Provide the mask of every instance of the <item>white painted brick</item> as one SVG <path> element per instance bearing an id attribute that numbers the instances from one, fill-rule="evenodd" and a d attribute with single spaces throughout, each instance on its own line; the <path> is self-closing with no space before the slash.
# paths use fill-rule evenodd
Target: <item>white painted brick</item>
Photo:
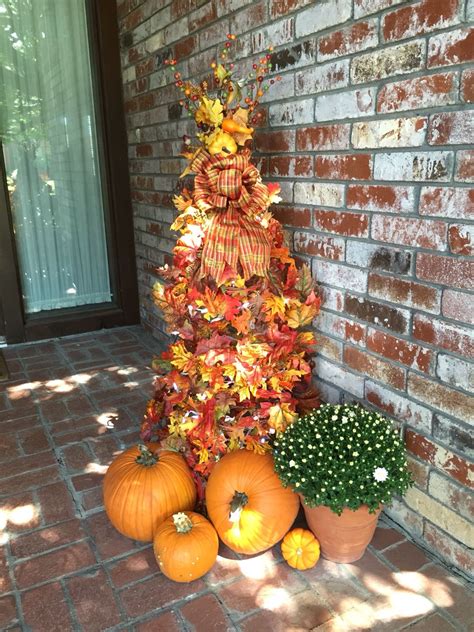
<path id="1" fill-rule="evenodd" d="M 360 88 L 362 89 L 326 95 L 321 95 L 316 98 L 315 121 L 328 121 L 337 119 L 356 118 L 373 115 L 375 111 L 375 88 Z"/>
<path id="2" fill-rule="evenodd" d="M 442 139 L 446 132 L 446 120 L 443 114 L 439 115 L 434 114 L 431 118 L 430 135 L 429 144 L 435 145 L 440 144 L 458 144 L 471 143 L 474 139 L 474 110 L 457 111 L 454 119 L 449 126 L 449 139 L 439 142 L 440 134 Z"/>
<path id="3" fill-rule="evenodd" d="M 354 0 L 354 18 L 357 19 L 366 15 L 372 14 L 378 12 L 382 10 L 402 3 L 408 0 Z"/>
<path id="4" fill-rule="evenodd" d="M 125 84 L 129 82 L 134 81 L 136 78 L 136 69 L 134 65 L 132 65 L 127 68 L 123 69 L 122 73 L 123 83 Z"/>
<path id="5" fill-rule="evenodd" d="M 276 48 L 293 40 L 294 36 L 294 18 L 287 18 L 268 25 L 252 35 L 252 48 L 254 53 L 259 53 L 271 46 Z"/>
<path id="6" fill-rule="evenodd" d="M 394 153 L 376 154 L 374 168 L 374 178 L 378 180 L 399 181 L 423 181 L 427 180 L 446 181 L 450 180 L 453 167 L 453 154 L 450 152 L 421 152 L 414 153 L 404 152 Z"/>
<path id="7" fill-rule="evenodd" d="M 421 537 L 423 533 L 424 522 L 423 517 L 416 512 L 409 508 L 405 502 L 396 498 L 394 498 L 389 506 L 384 508 L 384 512 L 389 516 L 393 518 L 397 524 L 402 524 L 408 532 L 416 536 Z"/>
<path id="8" fill-rule="evenodd" d="M 371 404 L 378 405 L 385 410 L 390 409 L 390 415 L 400 421 L 406 422 L 415 428 L 430 433 L 431 429 L 432 411 L 403 397 L 372 381 L 367 381 L 366 384 L 365 396 Z"/>
<path id="9" fill-rule="evenodd" d="M 298 72 L 295 77 L 296 91 L 297 95 L 313 94 L 333 90 L 347 86 L 349 83 L 349 60 L 342 60 L 344 61 L 333 62 L 322 65 L 314 66 L 303 71 Z"/>
<path id="10" fill-rule="evenodd" d="M 318 282 L 329 285 L 359 292 L 365 292 L 367 287 L 367 279 L 368 271 L 347 266 L 340 264 L 322 260 L 314 259 L 312 263 L 313 275 Z"/>
<path id="11" fill-rule="evenodd" d="M 336 184 L 323 183 L 295 182 L 294 198 L 296 203 L 333 207 L 340 207 L 343 205 L 344 185 Z"/>
<path id="12" fill-rule="evenodd" d="M 353 325 L 353 321 L 351 321 L 338 315 L 328 312 L 323 309 L 320 313 L 315 321 L 315 325 L 317 330 L 342 339 L 342 340 L 346 340 L 346 326 L 349 325 L 349 326 Z M 365 346 L 365 342 L 361 340 L 357 343 L 351 337 L 351 341 L 360 346 Z"/>
<path id="13" fill-rule="evenodd" d="M 317 378 L 315 381 L 322 401 L 324 402 L 338 404 L 336 403 L 340 403 L 341 393 L 338 389 L 331 386 Z"/>
<path id="14" fill-rule="evenodd" d="M 430 474 L 429 484 L 428 488 L 429 494 L 449 507 L 455 507 L 457 512 L 471 521 L 474 519 L 474 496 L 467 497 L 469 493 L 465 488 L 457 484 L 451 479 L 449 479 L 433 469 Z"/>
<path id="15" fill-rule="evenodd" d="M 347 0 L 330 0 L 325 2 L 317 2 L 311 7 L 303 11 L 297 15 L 295 31 L 297 38 L 323 30 L 331 26 L 342 24 L 351 17 L 351 3 Z"/>
<path id="16" fill-rule="evenodd" d="M 416 42 L 412 42 L 382 49 L 358 56 L 353 58 L 351 66 L 351 81 L 353 84 L 364 83 L 385 78 L 417 71 L 423 66 L 424 60 L 425 43 L 423 39 Z"/>
<path id="17" fill-rule="evenodd" d="M 294 80 L 294 73 L 286 73 L 281 75 L 281 80 L 274 83 L 267 92 L 266 91 L 259 101 L 262 103 L 272 103 L 280 99 L 286 99 L 295 95 Z"/>
<path id="18" fill-rule="evenodd" d="M 364 390 L 364 377 L 353 374 L 346 370 L 342 367 L 334 364 L 328 360 L 319 356 L 315 360 L 316 365 L 315 370 L 315 374 L 320 378 L 330 383 L 351 393 L 357 397 L 362 398 Z"/>
<path id="19" fill-rule="evenodd" d="M 417 488 L 414 487 L 408 490 L 404 498 L 409 507 L 418 512 L 436 525 L 443 529 L 460 542 L 471 548 L 474 548 L 474 530 L 471 523 L 429 496 Z"/>
<path id="20" fill-rule="evenodd" d="M 423 145 L 425 139 L 427 127 L 427 119 L 423 117 L 408 118 L 386 119 L 377 121 L 363 122 L 354 122 L 352 132 L 352 143 L 355 149 L 370 148 L 399 147 L 411 147 Z"/>
<path id="21" fill-rule="evenodd" d="M 471 392 L 474 390 L 474 364 L 464 360 L 440 353 L 437 360 L 437 367 L 436 374 L 442 381 L 454 386 L 465 390 Z"/>
<path id="22" fill-rule="evenodd" d="M 313 121 L 313 115 L 314 103 L 312 99 L 304 99 L 301 100 L 271 105 L 269 111 L 269 118 L 271 126 L 298 125 L 299 124 L 309 123 Z"/>
<path id="23" fill-rule="evenodd" d="M 344 296 L 342 292 L 334 288 L 326 287 L 321 288 L 322 299 L 322 303 L 324 308 L 339 312 L 343 310 L 344 306 Z M 318 321 L 316 318 L 315 323 L 317 326 Z"/>

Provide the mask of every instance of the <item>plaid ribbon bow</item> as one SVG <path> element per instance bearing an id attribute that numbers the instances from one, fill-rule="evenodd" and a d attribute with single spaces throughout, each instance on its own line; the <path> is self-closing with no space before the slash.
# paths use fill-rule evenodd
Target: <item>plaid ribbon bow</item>
<path id="1" fill-rule="evenodd" d="M 269 193 L 267 187 L 263 184 L 258 170 L 249 161 L 250 151 L 246 150 L 238 154 L 226 156 L 221 154 L 212 156 L 203 150 L 192 162 L 191 169 L 195 174 L 194 202 L 204 212 L 213 211 L 203 248 L 200 272 L 201 276 L 211 275 L 219 286 L 224 281 L 226 267 L 230 267 L 236 274 L 241 274 L 246 280 L 254 275 L 266 276 L 270 261 L 271 244 L 266 231 L 255 219 L 257 213 L 266 209 L 268 205 Z"/>

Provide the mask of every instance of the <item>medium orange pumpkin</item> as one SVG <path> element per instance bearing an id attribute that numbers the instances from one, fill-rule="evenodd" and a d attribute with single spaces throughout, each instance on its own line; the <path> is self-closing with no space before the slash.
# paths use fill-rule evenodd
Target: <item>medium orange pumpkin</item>
<path id="1" fill-rule="evenodd" d="M 174 512 L 193 509 L 196 501 L 196 488 L 189 469 L 183 457 L 176 452 L 160 450 L 158 444 L 148 444 L 148 446 L 135 446 L 126 450 L 113 461 L 106 473 L 103 486 L 105 510 L 114 527 L 122 534 L 133 539 L 143 541 L 152 541 L 157 526 Z"/>
<path id="2" fill-rule="evenodd" d="M 281 546 L 282 555 L 289 565 L 294 568 L 300 570 L 306 570 L 315 566 L 320 556 L 320 546 L 318 541 L 312 532 L 306 529 L 296 528 L 287 533 L 283 540 Z"/>
<path id="3" fill-rule="evenodd" d="M 299 506 L 299 498 L 291 489 L 283 487 L 274 469 L 273 460 L 270 454 L 260 455 L 247 450 L 239 450 L 227 454 L 216 464 L 211 473 L 206 488 L 206 501 L 208 514 L 222 541 L 236 552 L 246 554 L 255 554 L 270 548 L 282 538 L 291 526 L 297 514 Z"/>
<path id="4" fill-rule="evenodd" d="M 189 582 L 201 577 L 211 569 L 215 562 L 217 556 L 219 543 L 217 534 L 211 523 L 200 514 L 193 512 L 179 512 L 169 517 L 157 528 L 154 539 L 154 553 L 161 570 L 166 577 L 177 582 Z"/>

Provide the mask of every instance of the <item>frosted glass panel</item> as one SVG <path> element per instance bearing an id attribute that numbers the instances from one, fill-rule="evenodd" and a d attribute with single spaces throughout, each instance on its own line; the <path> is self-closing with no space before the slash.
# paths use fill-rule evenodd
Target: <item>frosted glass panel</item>
<path id="1" fill-rule="evenodd" d="M 111 301 L 103 206 L 85 8 L 85 0 L 0 0 L 0 136 L 3 148 L 25 308 L 28 313 Z"/>

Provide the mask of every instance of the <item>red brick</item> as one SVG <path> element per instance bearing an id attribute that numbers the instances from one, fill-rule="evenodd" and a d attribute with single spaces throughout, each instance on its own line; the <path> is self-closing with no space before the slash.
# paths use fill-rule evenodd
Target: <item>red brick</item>
<path id="1" fill-rule="evenodd" d="M 409 306 L 432 312 L 439 313 L 439 298 L 440 292 L 434 288 L 404 279 L 385 276 L 375 273 L 370 273 L 368 287 L 369 293 L 382 299 L 396 303 L 402 303 Z"/>
<path id="2" fill-rule="evenodd" d="M 347 313 L 354 316 L 359 319 L 379 325 L 383 326 L 398 333 L 406 333 L 408 324 L 406 314 L 402 311 L 375 301 L 371 301 L 367 299 L 362 299 L 356 296 L 346 294 L 344 308 Z"/>
<path id="3" fill-rule="evenodd" d="M 145 157 L 152 156 L 153 154 L 153 148 L 151 144 L 139 144 L 141 145 L 136 145 L 136 156 L 139 157 Z"/>
<path id="4" fill-rule="evenodd" d="M 367 340 L 367 349 L 379 354 L 387 358 L 424 372 L 429 372 L 432 356 L 432 352 L 415 344 L 399 338 L 396 338 L 378 330 L 370 330 Z"/>
<path id="5" fill-rule="evenodd" d="M 474 189 L 462 188 L 438 187 L 423 187 L 421 193 L 419 208 L 420 215 L 438 215 L 445 218 L 474 218 Z"/>
<path id="6" fill-rule="evenodd" d="M 405 433 L 405 443 L 407 450 L 422 460 L 432 464 L 434 464 L 437 450 L 437 446 L 433 442 L 410 429 L 407 429 Z"/>
<path id="7" fill-rule="evenodd" d="M 379 551 L 381 551 L 386 548 L 392 545 L 405 539 L 404 535 L 398 531 L 390 528 L 385 528 L 382 526 L 377 526 L 375 533 L 370 545 Z"/>
<path id="8" fill-rule="evenodd" d="M 74 517 L 74 507 L 71 496 L 64 482 L 61 481 L 41 488 L 37 492 L 41 507 L 44 524 L 50 524 Z"/>
<path id="9" fill-rule="evenodd" d="M 272 210 L 274 217 L 283 224 L 298 228 L 307 228 L 311 226 L 311 210 L 307 208 L 291 207 L 284 207 L 277 204 Z"/>
<path id="10" fill-rule="evenodd" d="M 268 568 L 268 576 L 263 579 L 254 579 L 247 577 L 222 587 L 219 591 L 220 597 L 227 607 L 240 613 L 246 613 L 253 610 L 258 607 L 263 607 L 262 601 L 259 600 L 259 594 L 263 590 L 269 593 L 282 588 L 288 593 L 292 594 L 292 603 L 296 606 L 294 593 L 300 591 L 304 586 L 303 580 L 285 564 L 280 564 L 276 565 L 272 563 L 270 568 Z M 254 562 L 259 558 L 254 558 Z"/>
<path id="11" fill-rule="evenodd" d="M 180 60 L 185 58 L 191 55 L 198 50 L 198 38 L 193 35 L 183 39 L 182 39 L 175 44 L 174 49 L 174 57 Z"/>
<path id="12" fill-rule="evenodd" d="M 17 475 L 32 470 L 40 470 L 56 463 L 54 456 L 51 452 L 46 453 L 41 453 L 11 460 L 0 463 L 0 478 L 4 478 Z"/>
<path id="13" fill-rule="evenodd" d="M 429 108 L 451 104 L 455 102 L 456 76 L 454 73 L 445 73 L 432 75 L 405 80 L 387 84 L 380 89 L 377 100 L 377 111 L 383 113 L 423 108 Z"/>
<path id="14" fill-rule="evenodd" d="M 474 325 L 474 295 L 459 292 L 454 290 L 447 289 L 443 291 L 442 304 L 442 312 L 443 316 Z"/>
<path id="15" fill-rule="evenodd" d="M 231 623 L 228 616 L 215 596 L 211 594 L 194 599 L 181 608 L 181 612 L 184 618 L 192 625 L 195 632 L 220 632 L 229 627 Z"/>
<path id="16" fill-rule="evenodd" d="M 474 28 L 462 28 L 458 30 L 436 35 L 430 38 L 428 48 L 428 59 L 427 64 L 428 68 L 455 64 L 472 61 L 474 58 Z"/>
<path id="17" fill-rule="evenodd" d="M 77 444 L 75 445 L 63 448 L 61 452 L 65 463 L 69 471 L 84 470 L 94 460 L 89 449 L 85 445 Z"/>
<path id="18" fill-rule="evenodd" d="M 379 385 L 366 380 L 365 398 L 372 404 L 400 421 L 404 421 L 413 426 L 427 432 L 431 432 L 433 414 L 431 410 L 413 402 L 402 394 L 396 394 L 392 391 Z"/>
<path id="19" fill-rule="evenodd" d="M 192 593 L 197 593 L 201 591 L 205 588 L 204 582 L 200 579 L 194 581 L 190 584 L 172 582 L 161 574 L 127 588 L 124 588 L 121 592 L 121 600 L 128 616 L 133 618 L 134 617 L 142 616 L 148 612 L 159 608 L 163 608 L 187 597 Z"/>
<path id="20" fill-rule="evenodd" d="M 142 62 L 135 65 L 137 79 L 152 72 L 155 70 L 155 61 L 154 57 L 150 57 Z"/>
<path id="21" fill-rule="evenodd" d="M 0 478 L 0 495 L 14 494 L 18 492 L 36 488 L 40 485 L 45 485 L 57 481 L 60 477 L 58 466 L 52 466 L 37 470 L 31 471 L 8 478 Z"/>
<path id="22" fill-rule="evenodd" d="M 463 182 L 474 182 L 474 150 L 463 150 L 457 152 L 457 159 L 455 175 L 455 180 Z"/>
<path id="23" fill-rule="evenodd" d="M 247 7 L 231 18 L 231 32 L 236 33 L 244 33 L 257 27 L 265 21 L 266 13 L 266 3 L 262 0 L 253 2 Z"/>
<path id="24" fill-rule="evenodd" d="M 136 625 L 135 628 L 136 632 L 180 632 L 182 628 L 173 612 L 168 612 Z"/>
<path id="25" fill-rule="evenodd" d="M 455 418 L 468 423 L 472 422 L 472 397 L 448 387 L 435 381 L 429 380 L 425 377 L 419 374 L 411 373 L 408 379 L 408 392 L 414 398 Z M 457 456 L 453 455 L 451 459 L 446 459 L 442 466 L 445 471 L 465 485 L 474 485 L 474 476 L 472 471 L 470 480 L 469 476 L 469 469 L 474 468 L 474 464 L 468 465 L 463 459 L 459 460 Z"/>
<path id="26" fill-rule="evenodd" d="M 106 575 L 103 570 L 99 570 L 71 578 L 67 583 L 69 592 L 71 596 L 79 623 L 84 630 L 89 630 L 92 632 L 99 632 L 116 624 L 120 623 L 121 619 L 120 613 L 111 588 L 108 584 Z"/>
<path id="27" fill-rule="evenodd" d="M 459 9 L 459 0 L 443 0 L 443 3 L 438 0 L 425 0 L 414 5 L 407 7 L 403 7 L 385 15 L 382 21 L 382 30 L 385 41 L 396 40 L 408 37 L 413 37 L 440 28 L 445 28 L 459 21 L 458 15 Z"/>
<path id="28" fill-rule="evenodd" d="M 208 2 L 204 4 L 201 2 L 201 6 L 189 16 L 189 32 L 194 31 L 208 25 L 209 23 L 214 21 L 217 17 L 216 5 L 212 2 Z"/>
<path id="29" fill-rule="evenodd" d="M 472 233 L 474 229 L 473 225 L 451 225 L 449 228 L 448 238 L 451 252 L 459 255 L 470 256 L 474 254 L 474 246 L 472 237 Z"/>
<path id="30" fill-rule="evenodd" d="M 276 156 L 269 159 L 269 176 L 288 176 L 295 177 L 300 176 L 305 177 L 309 177 L 313 175 L 313 162 L 312 157 L 306 156 L 293 157 L 287 156 Z"/>
<path id="31" fill-rule="evenodd" d="M 350 135 L 350 125 L 346 124 L 335 124 L 331 125 L 319 125 L 312 127 L 305 127 L 296 129 L 296 147 L 297 151 L 320 151 L 349 149 Z"/>
<path id="32" fill-rule="evenodd" d="M 41 428 L 32 428 L 29 430 L 24 431 L 18 434 L 19 441 L 25 454 L 32 454 L 50 449 L 49 443 L 45 431 Z"/>
<path id="33" fill-rule="evenodd" d="M 110 565 L 109 570 L 110 576 L 116 587 L 121 588 L 128 584 L 150 576 L 158 571 L 158 568 L 152 547 L 147 548 L 132 554 Z"/>
<path id="34" fill-rule="evenodd" d="M 359 180 L 370 179 L 372 172 L 372 160 L 370 154 L 352 154 L 350 155 L 331 155 L 317 156 L 315 163 L 315 174 L 317 178 L 332 179 L 355 179 Z"/>
<path id="35" fill-rule="evenodd" d="M 430 119 L 430 123 L 428 135 L 428 142 L 433 145 L 457 144 L 461 144 L 465 143 L 467 139 L 474 137 L 474 113 L 471 111 L 458 111 L 456 112 L 447 112 L 434 114 Z"/>
<path id="36" fill-rule="evenodd" d="M 445 608 L 449 614 L 461 623 L 474 620 L 474 604 L 470 587 L 447 571 L 441 565 L 433 564 L 423 570 L 423 575 L 426 579 L 426 586 L 424 590 L 425 594 L 440 608 Z M 446 602 L 447 591 L 449 591 L 450 602 L 449 606 Z M 433 628 L 429 628 L 427 632 L 435 632 Z M 444 632 L 442 626 L 439 632 Z M 447 590 L 441 588 L 446 586 Z"/>
<path id="37" fill-rule="evenodd" d="M 24 618 L 26 623 L 30 629 L 36 632 L 62 632 L 73 629 L 73 625 L 63 591 L 58 581 L 23 593 L 21 597 Z"/>
<path id="38" fill-rule="evenodd" d="M 98 552 L 102 559 L 108 559 L 124 553 L 130 552 L 135 550 L 135 543 L 131 540 L 120 534 L 112 525 L 105 512 L 101 513 L 95 514 L 87 519 L 87 529 L 94 541 Z"/>
<path id="39" fill-rule="evenodd" d="M 433 255 L 425 253 L 419 253 L 417 256 L 416 273 L 419 278 L 443 285 L 455 288 L 468 289 L 474 289 L 474 261 L 458 259 L 452 257 Z"/>
<path id="40" fill-rule="evenodd" d="M 38 556 L 20 563 L 15 566 L 14 571 L 18 586 L 24 588 L 69 574 L 84 568 L 94 565 L 96 561 L 89 545 L 85 542 L 70 545 L 65 548 Z"/>
<path id="41" fill-rule="evenodd" d="M 445 249 L 447 229 L 447 224 L 440 221 L 421 220 L 410 218 L 375 215 L 372 221 L 372 238 L 379 241 L 395 243 L 410 246 L 415 246 L 423 248 L 439 250 Z"/>
<path id="42" fill-rule="evenodd" d="M 335 233 L 348 236 L 368 237 L 368 216 L 364 214 L 335 211 L 316 210 L 314 214 L 314 222 L 315 228 L 323 231 Z"/>
<path id="43" fill-rule="evenodd" d="M 311 3 L 311 0 L 271 0 L 270 5 L 270 13 L 272 18 L 275 18 L 285 16 L 289 13 L 305 6 Z"/>
<path id="44" fill-rule="evenodd" d="M 413 210 L 413 189 L 408 187 L 377 185 L 348 185 L 346 203 L 348 208 L 380 212 L 387 212 L 396 213 L 409 212 Z"/>
<path id="45" fill-rule="evenodd" d="M 15 599 L 13 595 L 9 595 L 4 597 L 0 598 L 0 627 L 4 630 L 12 624 L 18 619 L 16 609 Z"/>
<path id="46" fill-rule="evenodd" d="M 6 552 L 2 549 L 0 549 L 0 594 L 2 594 L 10 591 L 12 588 L 11 580 L 10 579 L 8 565 L 6 557 Z"/>
<path id="47" fill-rule="evenodd" d="M 366 326 L 332 314 L 327 312 L 323 311 L 319 317 L 317 323 L 319 329 L 331 335 L 336 336 L 351 343 L 361 345 L 361 343 L 365 343 L 365 337 L 367 328 Z M 318 330 L 318 343 L 320 339 L 320 334 Z"/>
<path id="48" fill-rule="evenodd" d="M 418 570 L 429 562 L 429 560 L 421 550 L 411 542 L 405 541 L 388 550 L 383 553 L 384 557 L 388 560 L 401 571 L 406 572 L 413 572 Z"/>
<path id="49" fill-rule="evenodd" d="M 378 43 L 377 24 L 375 20 L 361 22 L 332 33 L 318 40 L 318 47 L 319 59 L 322 60 L 354 53 L 374 46 Z"/>
<path id="50" fill-rule="evenodd" d="M 474 70 L 468 69 L 462 73 L 461 86 L 461 96 L 464 102 L 469 103 L 474 103 Z"/>
<path id="51" fill-rule="evenodd" d="M 256 146 L 257 150 L 266 153 L 271 153 L 293 151 L 295 143 L 295 132 L 291 130 L 286 131 L 258 132 L 255 137 Z"/>
<path id="52" fill-rule="evenodd" d="M 399 367 L 396 367 L 384 361 L 380 360 L 375 357 L 355 348 L 346 346 L 344 350 L 344 363 L 348 366 L 375 379 L 383 382 L 397 389 L 403 389 L 405 382 L 405 370 Z"/>
<path id="53" fill-rule="evenodd" d="M 469 329 L 460 327 L 449 323 L 419 314 L 415 314 L 413 321 L 413 336 L 418 339 L 438 347 L 452 351 L 455 353 L 469 357 L 474 357 L 474 340 Z"/>
<path id="54" fill-rule="evenodd" d="M 104 501 L 103 500 L 103 492 L 101 487 L 85 491 L 81 495 L 81 505 L 84 511 L 88 512 L 94 509 L 103 508 Z"/>
<path id="55" fill-rule="evenodd" d="M 76 491 L 81 491 L 97 487 L 102 485 L 104 474 L 96 472 L 89 473 L 72 477 L 71 481 Z"/>
<path id="56" fill-rule="evenodd" d="M 294 248 L 297 253 L 321 257 L 333 260 L 343 260 L 344 256 L 344 243 L 341 239 L 329 237 L 322 235 L 297 231 L 294 237 Z"/>
<path id="57" fill-rule="evenodd" d="M 82 528 L 79 520 L 71 520 L 57 525 L 38 530 L 30 534 L 17 537 L 11 541 L 11 547 L 12 555 L 18 558 L 25 557 L 44 552 L 62 545 L 84 539 L 86 535 Z"/>

